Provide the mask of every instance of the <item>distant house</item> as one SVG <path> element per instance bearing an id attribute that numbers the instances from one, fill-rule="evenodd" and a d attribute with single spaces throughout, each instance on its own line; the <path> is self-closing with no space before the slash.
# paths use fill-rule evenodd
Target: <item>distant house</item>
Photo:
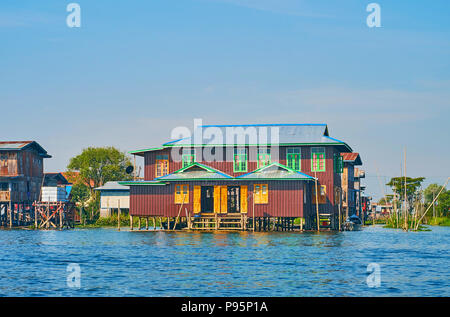
<path id="1" fill-rule="evenodd" d="M 341 153 L 343 160 L 344 165 L 343 168 L 343 173 L 341 174 L 342 196 L 342 202 L 343 214 L 347 217 L 352 215 L 357 214 L 356 203 L 357 195 L 354 184 L 355 180 L 354 173 L 355 175 L 355 166 L 359 166 L 362 165 L 362 161 L 360 157 L 359 153 L 351 152 L 353 153 Z"/>
<path id="2" fill-rule="evenodd" d="M 44 174 L 43 172 L 44 158 L 48 158 L 52 157 L 36 141 L 0 141 L 0 209 L 6 205 L 10 205 L 10 208 L 14 209 L 26 206 L 30 206 L 32 202 L 39 199 Z"/>
<path id="3" fill-rule="evenodd" d="M 365 176 L 365 171 L 357 168 L 355 168 L 354 173 L 354 180 L 355 200 L 356 213 L 360 218 L 363 216 L 362 203 L 362 192 L 366 189 L 364 188 L 366 187 L 361 185 L 361 179 L 366 177 Z"/>
<path id="4" fill-rule="evenodd" d="M 100 217 L 108 217 L 112 215 L 120 207 L 122 212 L 127 213 L 129 209 L 130 195 L 130 191 L 128 186 L 124 186 L 115 181 L 111 181 L 102 186 L 94 189 L 100 191 Z"/>
<path id="5" fill-rule="evenodd" d="M 68 201 L 68 197 L 70 193 L 71 185 L 62 173 L 45 173 L 44 178 L 42 190 L 42 196 L 41 201 L 46 202 L 63 202 Z"/>

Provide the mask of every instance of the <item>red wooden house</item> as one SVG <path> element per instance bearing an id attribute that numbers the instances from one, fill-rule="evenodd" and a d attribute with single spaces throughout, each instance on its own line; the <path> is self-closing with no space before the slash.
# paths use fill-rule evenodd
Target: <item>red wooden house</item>
<path id="1" fill-rule="evenodd" d="M 342 202 L 343 214 L 347 217 L 354 215 L 357 215 L 357 192 L 354 185 L 355 181 L 355 176 L 354 178 L 355 170 L 355 166 L 361 166 L 362 162 L 359 153 L 342 153 L 343 160 L 344 164 L 343 172 L 341 176 L 342 188 Z"/>
<path id="2" fill-rule="evenodd" d="M 292 224 L 292 219 L 301 217 L 305 219 L 304 229 L 317 229 L 317 208 L 318 210 L 321 229 L 338 229 L 338 209 L 343 164 L 341 152 L 352 152 L 351 148 L 344 142 L 330 137 L 326 124 L 265 124 L 261 125 L 233 125 L 201 126 L 196 129 L 192 136 L 166 143 L 160 147 L 130 152 L 131 154 L 144 157 L 145 163 L 144 181 L 120 182 L 130 186 L 130 215 L 141 217 L 163 217 L 174 218 L 185 217 L 187 225 L 213 218 L 217 227 L 217 222 L 227 223 L 227 219 L 242 217 L 246 223 L 243 227 L 252 226 L 256 222 L 280 224 L 287 220 Z M 314 192 L 317 186 L 318 192 L 317 199 Z"/>

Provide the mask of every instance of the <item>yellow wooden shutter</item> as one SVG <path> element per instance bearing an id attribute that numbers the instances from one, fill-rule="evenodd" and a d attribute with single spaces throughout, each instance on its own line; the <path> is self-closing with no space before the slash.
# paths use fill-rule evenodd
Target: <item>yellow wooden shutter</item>
<path id="1" fill-rule="evenodd" d="M 193 201 L 194 213 L 199 213 L 201 210 L 201 186 L 194 186 L 194 192 Z"/>
<path id="2" fill-rule="evenodd" d="M 221 186 L 221 213 L 227 213 L 227 186 Z"/>
<path id="3" fill-rule="evenodd" d="M 262 184 L 261 187 L 261 197 L 260 202 L 264 204 L 267 204 L 268 202 L 268 184 Z"/>
<path id="4" fill-rule="evenodd" d="M 183 189 L 182 194 L 181 201 L 185 204 L 189 203 L 189 185 L 183 185 Z"/>
<path id="5" fill-rule="evenodd" d="M 181 203 L 181 185 L 175 185 L 175 191 L 174 200 L 175 204 Z"/>
<path id="6" fill-rule="evenodd" d="M 220 213 L 221 202 L 220 191 L 221 191 L 220 186 L 214 186 L 214 197 L 213 195 L 214 201 L 214 212 L 216 213 Z"/>
<path id="7" fill-rule="evenodd" d="M 261 203 L 261 188 L 259 184 L 255 184 L 254 187 L 254 203 L 257 204 Z"/>
<path id="8" fill-rule="evenodd" d="M 241 196 L 241 213 L 247 213 L 247 208 L 248 204 L 247 197 L 247 186 L 240 186 Z"/>
<path id="9" fill-rule="evenodd" d="M 321 185 L 319 188 L 319 203 L 321 204 L 325 204 L 326 202 L 326 185 Z"/>

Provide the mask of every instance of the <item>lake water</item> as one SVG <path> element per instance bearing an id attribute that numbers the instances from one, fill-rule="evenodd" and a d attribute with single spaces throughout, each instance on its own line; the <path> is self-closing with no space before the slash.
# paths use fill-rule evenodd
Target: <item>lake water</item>
<path id="1" fill-rule="evenodd" d="M 449 251 L 450 227 L 433 227 L 431 232 L 406 232 L 375 226 L 356 232 L 326 233 L 262 233 L 240 232 L 233 233 L 137 232 L 117 231 L 113 229 L 80 229 L 59 231 L 0 230 L 0 296 L 7 296 L 450 296 L 450 258 Z M 81 268 L 81 289 L 67 287 L 67 265 L 76 262 Z M 380 268 L 380 287 L 369 287 L 366 281 L 370 274 L 366 267 L 371 263 L 377 263 Z"/>

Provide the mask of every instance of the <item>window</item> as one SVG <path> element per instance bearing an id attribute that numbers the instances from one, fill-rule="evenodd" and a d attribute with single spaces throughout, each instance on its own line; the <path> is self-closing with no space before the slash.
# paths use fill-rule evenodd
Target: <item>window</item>
<path id="1" fill-rule="evenodd" d="M 160 177 L 169 174 L 169 164 L 168 155 L 157 155 L 156 158 L 156 177 Z"/>
<path id="2" fill-rule="evenodd" d="M 257 204 L 267 204 L 268 202 L 268 184 L 255 184 L 254 187 L 254 203 Z"/>
<path id="3" fill-rule="evenodd" d="M 235 148 L 234 150 L 234 154 L 233 171 L 236 172 L 246 172 L 247 170 L 247 149 L 245 148 Z"/>
<path id="4" fill-rule="evenodd" d="M 175 204 L 185 204 L 189 203 L 189 185 L 175 185 Z"/>
<path id="5" fill-rule="evenodd" d="M 343 168 L 344 166 L 343 161 L 343 157 L 339 154 L 334 154 L 334 169 L 335 173 L 339 173 L 339 174 L 343 173 Z"/>
<path id="6" fill-rule="evenodd" d="M 325 170 L 325 148 L 321 147 L 313 147 L 311 150 L 311 171 L 314 172 L 324 172 Z"/>
<path id="7" fill-rule="evenodd" d="M 194 163 L 196 159 L 195 154 L 195 149 L 191 148 L 183 148 L 182 155 L 182 167 L 185 167 L 190 165 Z"/>
<path id="8" fill-rule="evenodd" d="M 259 148 L 257 154 L 257 159 L 258 165 L 257 163 L 258 168 L 266 166 L 270 164 L 271 162 L 271 156 L 270 149 L 264 148 Z"/>
<path id="9" fill-rule="evenodd" d="M 287 148 L 287 167 L 288 167 L 297 171 L 300 171 L 301 169 L 301 148 Z"/>
<path id="10" fill-rule="evenodd" d="M 319 185 L 317 186 L 319 193 L 318 200 L 318 204 L 325 204 L 326 202 L 326 185 Z M 316 204 L 316 195 L 315 197 L 316 188 L 317 187 L 313 186 L 312 195 L 312 203 L 315 204 Z"/>

